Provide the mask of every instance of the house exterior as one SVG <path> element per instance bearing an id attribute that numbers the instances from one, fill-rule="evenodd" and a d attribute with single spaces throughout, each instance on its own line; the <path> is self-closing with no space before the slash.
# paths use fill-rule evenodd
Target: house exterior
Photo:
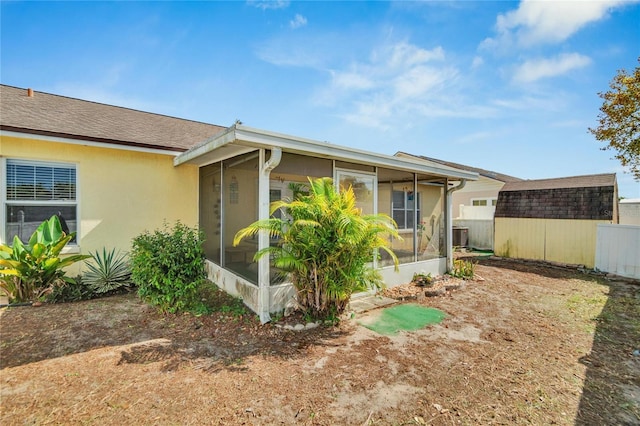
<path id="1" fill-rule="evenodd" d="M 403 152 L 397 152 L 396 156 L 421 159 L 435 163 L 444 165 L 458 169 L 465 170 L 478 174 L 478 180 L 467 182 L 465 186 L 454 193 L 452 197 L 453 203 L 453 215 L 454 219 L 493 219 L 498 196 L 499 192 L 506 183 L 522 181 L 522 179 L 497 172 L 425 156 L 408 154 Z"/>
<path id="2" fill-rule="evenodd" d="M 619 223 L 623 225 L 640 225 L 640 198 L 635 198 L 633 199 L 623 199 L 619 201 Z"/>
<path id="3" fill-rule="evenodd" d="M 25 241 L 42 220 L 60 212 L 71 231 L 77 231 L 77 238 L 69 248 L 71 252 L 88 253 L 104 247 L 129 251 L 132 238 L 147 229 L 151 230 L 179 220 L 190 226 L 198 224 L 198 168 L 194 166 L 174 167 L 173 162 L 176 155 L 222 129 L 222 127 L 112 106 L 2 85 L 0 89 L 0 174 L 2 205 L 0 212 L 0 241 L 9 243 L 16 234 Z"/>
<path id="4" fill-rule="evenodd" d="M 269 202 L 292 196 L 295 187 L 307 182 L 307 177 L 332 177 L 338 186 L 353 186 L 360 209 L 365 213 L 387 213 L 397 221 L 403 239 L 390 241 L 401 262 L 400 272 L 395 272 L 390 260 L 383 257 L 372 260 L 390 286 L 410 281 L 414 272 L 444 273 L 451 264 L 451 197 L 457 187 L 478 177 L 476 173 L 414 159 L 383 155 L 248 127 L 238 123 L 228 128 L 7 86 L 0 86 L 0 180 L 3 189 L 0 216 L 0 240 L 12 241 L 14 235 L 24 236 L 45 217 L 60 213 L 77 237 L 71 251 L 86 253 L 105 247 L 129 251 L 132 237 L 177 220 L 203 230 L 209 277 L 228 292 L 238 296 L 266 322 L 270 313 L 283 309 L 294 295 L 292 286 L 269 265 L 269 258 L 253 261 L 255 251 L 274 243 L 265 233 L 234 248 L 232 241 L 236 232 L 256 220 L 269 218 Z M 417 226 L 426 219 L 429 227 Z"/>
<path id="5" fill-rule="evenodd" d="M 395 155 L 407 158 L 418 158 L 427 161 L 477 173 L 479 177 L 477 181 L 468 181 L 464 187 L 452 194 L 454 237 L 454 245 L 463 245 L 470 248 L 481 250 L 494 250 L 494 215 L 499 192 L 506 183 L 523 181 L 522 179 L 496 172 L 424 156 L 420 156 L 399 152 Z M 466 235 L 466 243 L 461 244 L 456 242 L 465 238 L 456 238 L 458 232 L 462 235 Z"/>
<path id="6" fill-rule="evenodd" d="M 499 256 L 550 261 L 571 264 L 578 264 L 593 268 L 595 264 L 595 253 L 597 229 L 598 224 L 618 223 L 618 194 L 615 174 L 600 174 L 552 179 L 531 180 L 507 183 L 499 193 L 495 216 L 495 253 Z"/>

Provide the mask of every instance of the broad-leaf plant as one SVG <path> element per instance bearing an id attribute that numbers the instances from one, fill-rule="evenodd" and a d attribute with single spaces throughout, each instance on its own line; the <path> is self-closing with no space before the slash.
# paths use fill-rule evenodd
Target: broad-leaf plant
<path id="1" fill-rule="evenodd" d="M 75 237 L 75 233 L 66 234 L 63 230 L 58 216 L 55 215 L 41 223 L 26 244 L 16 235 L 11 246 L 0 243 L 0 287 L 13 303 L 36 301 L 43 295 L 52 290 L 54 286 L 59 285 L 66 281 L 74 281 L 70 278 L 65 276 L 64 268 L 74 263 L 91 257 L 87 255 L 76 255 L 62 256 L 61 253 L 64 247 Z"/>

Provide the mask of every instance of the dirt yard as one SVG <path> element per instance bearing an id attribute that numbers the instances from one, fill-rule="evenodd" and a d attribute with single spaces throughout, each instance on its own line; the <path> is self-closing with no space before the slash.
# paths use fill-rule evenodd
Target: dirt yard
<path id="1" fill-rule="evenodd" d="M 5 309 L 0 316 L 0 367 L 1 425 L 45 424 L 276 425 L 453 425 L 505 424 L 566 425 L 640 424 L 640 355 L 633 355 L 640 347 L 640 284 L 606 281 L 572 271 L 497 260 L 481 260 L 475 271 L 485 280 L 468 282 L 465 288 L 442 296 L 411 301 L 443 310 L 448 315 L 441 324 L 396 336 L 381 336 L 357 324 L 360 319 L 375 312 L 359 314 L 336 327 L 328 326 L 297 332 L 258 323 L 253 315 L 240 316 L 232 310 L 207 316 L 163 315 L 138 301 L 134 295 L 117 296 L 85 302 Z"/>

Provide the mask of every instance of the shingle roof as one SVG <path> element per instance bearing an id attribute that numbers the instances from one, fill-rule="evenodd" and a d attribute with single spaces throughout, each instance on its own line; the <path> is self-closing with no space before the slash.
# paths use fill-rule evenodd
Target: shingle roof
<path id="1" fill-rule="evenodd" d="M 0 84 L 0 129 L 8 131 L 24 132 L 50 136 L 148 148 L 161 149 L 182 152 L 225 129 L 220 126 L 141 111 L 35 91 L 34 97 L 29 97 L 25 89 Z"/>
<path id="2" fill-rule="evenodd" d="M 441 164 L 458 169 L 470 171 L 477 173 L 482 176 L 503 182 L 521 181 L 522 179 L 504 174 L 484 169 L 474 167 L 452 162 L 442 160 L 430 157 L 420 155 L 416 155 L 400 152 L 395 155 L 403 154 L 433 162 Z"/>
<path id="3" fill-rule="evenodd" d="M 495 213 L 495 218 L 526 218 L 559 219 L 604 220 L 614 220 L 615 205 L 617 197 L 615 174 L 600 174 L 596 175 L 579 176 L 551 179 L 532 180 L 505 184 L 499 193 Z"/>
<path id="4" fill-rule="evenodd" d="M 587 175 L 548 179 L 528 180 L 513 182 L 507 182 L 500 191 L 516 191 L 531 190 L 550 189 L 569 188 L 592 187 L 614 186 L 616 179 L 614 174 L 598 174 L 594 175 Z"/>

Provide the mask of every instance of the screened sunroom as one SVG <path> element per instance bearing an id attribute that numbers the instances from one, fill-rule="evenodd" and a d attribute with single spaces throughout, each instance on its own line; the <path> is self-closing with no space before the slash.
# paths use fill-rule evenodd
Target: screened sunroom
<path id="1" fill-rule="evenodd" d="M 204 247 L 209 278 L 230 294 L 242 297 L 245 304 L 259 314 L 262 322 L 270 321 L 269 314 L 283 309 L 296 295 L 286 275 L 272 267 L 267 257 L 254 261 L 254 255 L 261 248 L 276 243 L 266 233 L 233 246 L 233 239 L 237 231 L 257 220 L 269 218 L 269 203 L 282 199 L 291 199 L 297 191 L 303 191 L 309 178 L 332 177 L 338 188 L 352 187 L 363 213 L 386 213 L 396 221 L 402 239 L 392 239 L 391 246 L 399 260 L 399 271 L 395 270 L 391 259 L 383 254 L 377 258 L 372 252 L 372 264 L 381 271 L 388 287 L 409 282 L 415 272 L 438 274 L 445 273 L 451 260 L 451 224 L 447 194 L 467 180 L 477 180 L 477 174 L 425 161 L 383 155 L 251 128 L 240 125 L 235 125 L 175 158 L 174 165 L 191 164 L 199 165 L 199 224 L 205 235 Z M 277 211 L 274 215 L 283 215 L 287 212 Z"/>

